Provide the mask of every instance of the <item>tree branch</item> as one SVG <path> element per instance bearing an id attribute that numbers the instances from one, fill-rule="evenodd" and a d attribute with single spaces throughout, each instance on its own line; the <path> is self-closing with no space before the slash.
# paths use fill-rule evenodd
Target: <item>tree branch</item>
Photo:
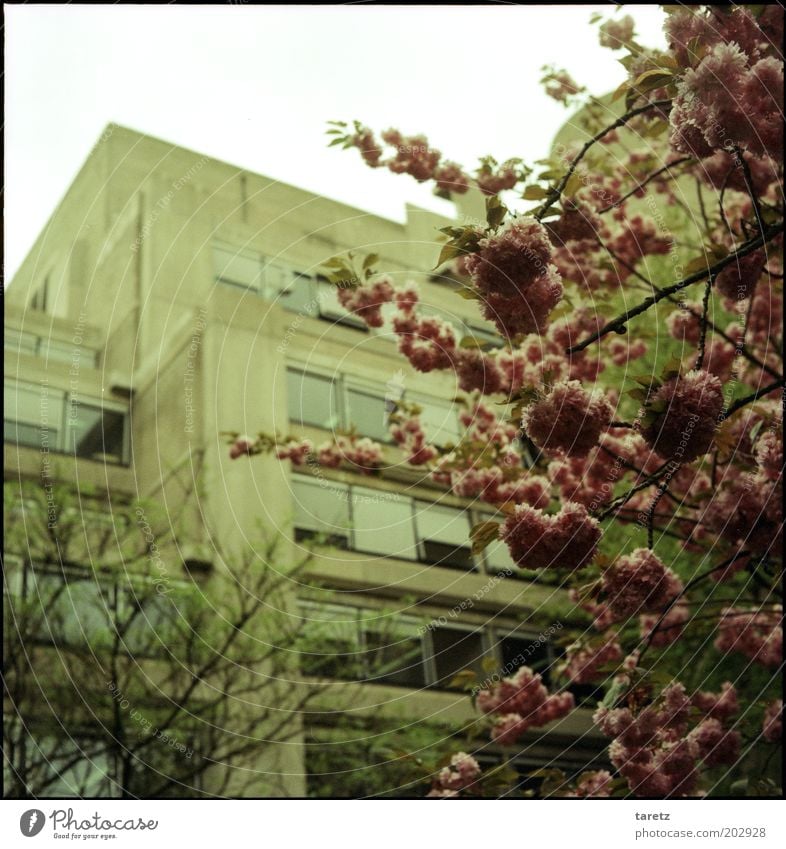
<path id="1" fill-rule="evenodd" d="M 566 354 L 577 353 L 611 332 L 626 333 L 626 325 L 629 320 L 645 312 L 660 301 L 693 284 L 703 280 L 709 276 L 714 280 L 718 273 L 728 266 L 758 249 L 764 244 L 777 236 L 782 230 L 780 225 L 774 225 L 767 228 L 763 234 L 755 239 L 741 246 L 738 250 L 719 261 L 709 269 L 701 270 L 690 275 L 681 281 L 666 288 L 658 289 L 655 294 L 611 321 L 602 328 L 583 341 L 567 349 Z"/>
<path id="2" fill-rule="evenodd" d="M 637 116 L 653 109 L 662 108 L 671 105 L 671 100 L 661 100 L 646 104 L 626 113 L 611 124 L 599 132 L 585 143 L 577 155 L 572 161 L 567 171 L 556 187 L 550 191 L 550 196 L 535 218 L 539 221 L 544 217 L 552 206 L 557 202 L 578 165 L 591 147 L 614 129 L 624 126 L 628 121 Z"/>

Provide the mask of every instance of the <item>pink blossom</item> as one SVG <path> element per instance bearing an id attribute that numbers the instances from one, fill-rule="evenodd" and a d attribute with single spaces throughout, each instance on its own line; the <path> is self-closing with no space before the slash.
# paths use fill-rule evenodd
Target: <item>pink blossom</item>
<path id="1" fill-rule="evenodd" d="M 649 640 L 651 645 L 656 648 L 661 648 L 671 644 L 678 640 L 690 618 L 690 613 L 687 605 L 678 603 L 670 607 L 661 620 L 661 614 L 643 614 L 640 618 L 640 631 L 642 639 Z"/>
<path id="2" fill-rule="evenodd" d="M 394 292 L 391 277 L 383 276 L 372 282 L 352 288 L 339 286 L 337 290 L 338 300 L 344 308 L 360 317 L 369 327 L 380 327 L 384 324 L 381 309 L 384 304 L 389 303 L 393 300 Z"/>
<path id="3" fill-rule="evenodd" d="M 599 30 L 599 36 L 600 46 L 616 50 L 629 46 L 633 42 L 634 34 L 634 21 L 631 16 L 627 15 L 617 20 L 611 19 L 602 24 Z"/>
<path id="4" fill-rule="evenodd" d="M 467 192 L 469 188 L 469 178 L 463 171 L 460 166 L 453 162 L 445 161 L 434 170 L 433 177 L 439 190 L 457 194 L 463 194 Z"/>
<path id="5" fill-rule="evenodd" d="M 579 86 L 566 70 L 550 70 L 541 81 L 544 85 L 545 93 L 559 103 L 566 104 L 577 94 L 583 90 L 583 87 Z"/>
<path id="6" fill-rule="evenodd" d="M 570 797 L 587 798 L 596 798 L 609 797 L 612 790 L 612 775 L 606 770 L 596 770 L 598 771 L 587 772 L 582 775 L 577 783 L 575 791 L 565 794 Z"/>
<path id="7" fill-rule="evenodd" d="M 727 681 L 722 685 L 720 694 L 703 691 L 695 693 L 691 700 L 692 705 L 700 710 L 707 718 L 711 718 L 725 722 L 739 712 L 739 704 L 736 690 L 733 684 Z"/>
<path id="8" fill-rule="evenodd" d="M 701 329 L 699 316 L 702 312 L 702 305 L 696 302 L 684 302 L 678 309 L 669 314 L 666 323 L 669 334 L 676 339 L 696 346 L 699 342 Z"/>
<path id="9" fill-rule="evenodd" d="M 496 170 L 486 167 L 479 169 L 476 175 L 476 183 L 481 192 L 486 195 L 494 195 L 500 192 L 514 188 L 518 180 L 518 175 L 515 169 L 508 165 L 504 164 Z"/>
<path id="10" fill-rule="evenodd" d="M 475 758 L 464 752 L 458 752 L 452 756 L 450 764 L 442 768 L 434 779 L 432 787 L 427 797 L 434 798 L 454 798 L 475 783 L 481 774 L 481 769 Z"/>
<path id="11" fill-rule="evenodd" d="M 494 294 L 510 296 L 526 291 L 534 281 L 546 274 L 551 256 L 551 246 L 546 229 L 533 218 L 519 216 L 511 218 L 497 232 L 480 239 L 478 252 L 468 257 L 465 263 L 479 291 L 485 295 Z"/>
<path id="12" fill-rule="evenodd" d="M 697 756 L 708 767 L 733 764 L 738 760 L 741 740 L 740 736 L 737 731 L 725 729 L 720 721 L 715 718 L 708 718 L 701 721 L 689 734 L 689 739 L 696 744 L 698 750 Z"/>
<path id="13" fill-rule="evenodd" d="M 241 456 L 252 454 L 257 441 L 249 436 L 244 435 L 236 438 L 230 449 L 229 455 L 231 459 L 236 459 Z"/>
<path id="14" fill-rule="evenodd" d="M 613 635 L 600 644 L 596 645 L 588 644 L 578 644 L 568 647 L 566 660 L 561 669 L 561 673 L 573 684 L 581 684 L 595 682 L 607 674 L 601 671 L 603 667 L 621 660 L 623 655 L 620 645 Z"/>
<path id="15" fill-rule="evenodd" d="M 514 561 L 524 568 L 537 569 L 550 567 L 577 570 L 588 564 L 595 554 L 601 535 L 600 527 L 595 519 L 591 518 L 583 505 L 569 502 L 556 515 L 549 515 L 526 504 L 517 506 L 513 515 L 508 517 L 502 526 L 500 537 L 507 545 Z"/>
<path id="16" fill-rule="evenodd" d="M 684 377 L 679 375 L 669 380 L 656 391 L 647 405 L 654 414 L 651 421 L 643 432 L 645 437 L 653 449 L 664 458 L 688 462 L 704 454 L 709 450 L 724 404 L 721 381 L 709 372 L 700 370 L 687 373 Z"/>
<path id="17" fill-rule="evenodd" d="M 724 652 L 737 651 L 754 661 L 766 667 L 778 667 L 782 661 L 782 608 L 778 606 L 769 611 L 752 609 L 747 611 L 736 608 L 726 608 L 722 611 L 718 626 L 718 635 L 714 644 L 718 650 Z"/>
<path id="18" fill-rule="evenodd" d="M 539 727 L 566 715 L 576 706 L 571 693 L 549 694 L 539 675 L 526 666 L 521 668 L 510 678 L 506 678 L 480 691 L 477 697 L 477 706 L 483 713 L 492 715 L 494 723 L 491 730 L 491 739 L 502 745 L 513 745 L 529 728 Z"/>
<path id="19" fill-rule="evenodd" d="M 608 347 L 611 360 L 615 365 L 624 367 L 631 361 L 638 360 L 646 354 L 647 350 L 647 344 L 642 340 L 628 340 L 627 337 L 625 339 L 617 338 L 611 340 Z"/>
<path id="20" fill-rule="evenodd" d="M 606 397 L 598 389 L 588 393 L 577 380 L 557 383 L 546 396 L 528 406 L 523 415 L 522 426 L 531 440 L 539 447 L 550 450 L 563 449 L 567 454 L 586 455 L 598 442 L 601 432 L 609 427 L 615 411 Z"/>
<path id="21" fill-rule="evenodd" d="M 302 440 L 291 440 L 277 449 L 276 456 L 280 459 L 288 459 L 296 466 L 302 466 L 307 462 L 309 457 L 313 454 L 314 448 L 312 441 L 307 438 Z"/>
<path id="22" fill-rule="evenodd" d="M 647 612 L 660 612 L 682 589 L 682 584 L 678 577 L 659 560 L 648 548 L 638 548 L 628 555 L 619 558 L 603 572 L 602 584 L 612 610 L 618 617 L 625 617 Z"/>

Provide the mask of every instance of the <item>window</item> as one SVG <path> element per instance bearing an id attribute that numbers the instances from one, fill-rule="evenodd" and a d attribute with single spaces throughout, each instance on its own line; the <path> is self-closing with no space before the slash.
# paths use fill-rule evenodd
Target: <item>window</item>
<path id="1" fill-rule="evenodd" d="M 4 438 L 8 441 L 52 451 L 73 453 L 77 456 L 106 462 L 127 463 L 129 434 L 126 410 L 120 406 L 80 400 L 77 396 L 51 389 L 47 386 L 8 381 L 4 385 Z"/>
<path id="2" fill-rule="evenodd" d="M 262 258 L 258 253 L 251 251 L 238 251 L 231 248 L 214 245 L 213 250 L 214 273 L 218 282 L 259 292 L 262 282 Z"/>
<path id="3" fill-rule="evenodd" d="M 6 329 L 4 336 L 4 349 L 22 354 L 37 355 L 39 338 L 33 334 L 9 329 Z"/>
<path id="4" fill-rule="evenodd" d="M 455 568 L 471 571 L 475 570 L 469 545 L 471 527 L 467 512 L 424 502 L 416 502 L 415 520 L 420 550 L 420 559 L 427 563 L 448 568 Z"/>
<path id="5" fill-rule="evenodd" d="M 270 289 L 272 298 L 287 310 L 295 312 L 299 314 L 313 317 L 317 315 L 319 303 L 317 298 L 313 280 L 307 275 L 296 274 L 290 270 L 279 266 L 270 270 L 270 277 L 277 281 Z"/>
<path id="6" fill-rule="evenodd" d="M 481 682 L 485 676 L 482 663 L 485 650 L 483 635 L 479 629 L 474 631 L 453 627 L 436 627 L 429 630 L 434 677 L 434 687 L 447 688 L 456 674 L 466 669 L 473 669 Z"/>
<path id="7" fill-rule="evenodd" d="M 550 642 L 537 634 L 528 635 L 519 631 L 515 631 L 502 636 L 499 640 L 499 652 L 502 662 L 502 674 L 507 677 L 512 676 L 521 666 L 527 666 L 541 675 L 544 683 L 548 685 L 550 681 L 554 658 Z"/>
<path id="8" fill-rule="evenodd" d="M 470 548 L 470 521 L 468 512 L 425 502 L 414 502 L 409 498 L 382 490 L 346 485 L 325 479 L 315 480 L 297 473 L 292 480 L 295 533 L 296 541 L 318 538 L 326 544 L 365 553 L 417 561 L 447 568 L 476 571 Z"/>
<path id="9" fill-rule="evenodd" d="M 47 386 L 8 381 L 4 385 L 4 438 L 8 441 L 29 446 L 57 451 L 62 449 L 64 423 L 65 393 L 51 389 Z"/>
<path id="10" fill-rule="evenodd" d="M 454 405 L 450 402 L 433 399 L 428 399 L 416 396 L 411 399 L 422 408 L 420 419 L 429 441 L 441 445 L 458 442 L 461 434 L 457 412 Z"/>
<path id="11" fill-rule="evenodd" d="M 389 429 L 387 404 L 383 397 L 360 389 L 348 388 L 346 393 L 347 403 L 347 426 L 354 426 L 360 434 L 381 442 L 388 443 L 392 441 Z"/>
<path id="12" fill-rule="evenodd" d="M 354 550 L 406 559 L 417 559 L 417 548 L 414 530 L 411 500 L 388 492 L 352 486 L 352 502 Z"/>
<path id="13" fill-rule="evenodd" d="M 486 569 L 489 573 L 498 574 L 502 572 L 509 571 L 516 573 L 518 568 L 510 555 L 507 545 L 503 542 L 498 540 L 493 540 L 487 547 L 484 552 Z"/>
<path id="14" fill-rule="evenodd" d="M 416 688 L 426 686 L 427 680 L 423 643 L 416 622 L 398 618 L 394 621 L 380 611 L 363 611 L 355 607 L 336 605 L 321 605 L 301 600 L 300 607 L 303 624 L 302 642 L 300 647 L 301 671 L 306 675 Z"/>
<path id="15" fill-rule="evenodd" d="M 95 368 L 97 361 L 97 352 L 71 343 L 49 339 L 31 333 L 12 330 L 6 330 L 4 340 L 4 348 L 15 353 L 41 357 L 48 361 L 65 363 L 70 364 L 78 360 L 80 364 L 84 364 L 91 368 Z"/>
<path id="16" fill-rule="evenodd" d="M 118 798 L 121 794 L 120 788 L 112 779 L 117 777 L 117 772 L 112 755 L 106 751 L 107 740 L 86 736 L 77 738 L 69 735 L 65 729 L 61 729 L 66 735 L 61 734 L 58 738 L 47 737 L 40 742 L 37 756 L 46 753 L 47 764 L 52 775 L 58 775 L 55 781 L 47 785 L 46 792 L 48 798 Z M 71 765 L 76 755 L 80 758 L 75 764 Z"/>
<path id="17" fill-rule="evenodd" d="M 289 415 L 290 420 L 303 425 L 312 425 L 328 429 L 334 429 L 340 425 L 338 390 L 332 380 L 290 368 L 287 372 Z"/>
<path id="18" fill-rule="evenodd" d="M 96 642 L 108 639 L 109 635 L 113 588 L 102 585 L 93 574 L 85 570 L 64 571 L 55 566 L 39 565 L 30 565 L 25 571 L 23 580 L 25 588 L 24 595 L 41 617 L 41 624 L 38 633 L 42 641 L 60 646 L 84 646 L 95 647 Z"/>
<path id="19" fill-rule="evenodd" d="M 292 482 L 294 509 L 294 520 L 297 542 L 305 539 L 324 538 L 326 544 L 348 549 L 350 541 L 349 489 L 344 485 L 324 480 L 318 481 L 309 480 L 301 476 L 296 476 Z"/>
<path id="20" fill-rule="evenodd" d="M 412 688 L 420 688 L 426 686 L 426 675 L 424 661 L 423 641 L 415 625 L 404 622 L 389 623 L 379 620 L 379 616 L 375 615 L 371 621 L 362 625 L 364 646 L 366 680 L 372 683 L 380 683 Z"/>
<path id="21" fill-rule="evenodd" d="M 306 602 L 300 602 L 300 612 L 303 620 L 300 650 L 301 673 L 308 676 L 331 678 L 342 680 L 360 680 L 363 676 L 361 643 L 357 609 L 335 605 L 318 605 Z"/>
<path id="22" fill-rule="evenodd" d="M 79 456 L 95 460 L 122 462 L 126 455 L 126 417 L 122 412 L 78 401 L 76 397 L 71 397 L 70 402 L 66 450 Z"/>

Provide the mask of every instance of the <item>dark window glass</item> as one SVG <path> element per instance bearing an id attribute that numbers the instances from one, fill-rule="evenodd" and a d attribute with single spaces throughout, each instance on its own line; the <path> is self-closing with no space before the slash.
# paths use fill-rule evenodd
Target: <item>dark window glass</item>
<path id="1" fill-rule="evenodd" d="M 484 676 L 482 661 L 484 654 L 484 645 L 482 635 L 479 631 L 468 631 L 454 628 L 442 627 L 431 630 L 432 652 L 436 674 L 435 686 L 442 689 L 447 688 L 455 675 L 463 670 L 472 669 L 481 681 Z"/>
<path id="2" fill-rule="evenodd" d="M 366 675 L 369 682 L 395 685 L 417 689 L 426 685 L 421 637 L 415 635 L 396 633 L 383 633 L 367 630 L 364 635 L 366 650 Z"/>
<path id="3" fill-rule="evenodd" d="M 499 645 L 500 655 L 502 659 L 502 673 L 507 677 L 511 677 L 521 666 L 527 666 L 541 675 L 544 683 L 548 684 L 551 678 L 552 654 L 551 649 L 547 641 L 541 641 L 537 634 L 530 638 L 525 636 L 508 636 L 501 639 Z"/>
<path id="4" fill-rule="evenodd" d="M 67 451 L 76 453 L 78 456 L 92 459 L 124 462 L 124 450 L 126 419 L 125 414 L 91 405 L 72 399 L 69 410 Z"/>
<path id="5" fill-rule="evenodd" d="M 420 559 L 427 563 L 448 568 L 455 568 L 470 571 L 475 569 L 469 543 L 471 527 L 467 511 L 462 511 L 436 504 L 427 504 L 423 502 L 416 502 L 416 525 L 418 538 L 420 542 Z"/>

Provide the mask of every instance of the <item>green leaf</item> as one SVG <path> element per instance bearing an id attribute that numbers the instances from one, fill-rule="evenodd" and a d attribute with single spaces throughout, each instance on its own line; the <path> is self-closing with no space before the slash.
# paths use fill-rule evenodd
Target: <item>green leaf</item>
<path id="1" fill-rule="evenodd" d="M 534 184 L 526 187 L 521 197 L 526 200 L 541 200 L 547 198 L 549 194 L 547 190 L 540 186 Z"/>
<path id="2" fill-rule="evenodd" d="M 489 226 L 495 229 L 502 223 L 509 211 L 505 205 L 499 199 L 497 195 L 487 198 L 486 203 L 486 219 Z"/>
<path id="3" fill-rule="evenodd" d="M 641 94 L 651 90 L 662 87 L 670 82 L 674 75 L 673 71 L 667 68 L 657 68 L 646 71 L 637 77 L 633 85 Z"/>
<path id="4" fill-rule="evenodd" d="M 470 669 L 464 669 L 455 674 L 448 684 L 448 688 L 454 688 L 467 691 L 473 689 L 476 683 L 477 677 L 476 673 Z"/>
<path id="5" fill-rule="evenodd" d="M 611 97 L 611 102 L 614 102 L 618 100 L 630 90 L 630 81 L 625 81 L 614 91 Z"/>
<path id="6" fill-rule="evenodd" d="M 499 529 L 502 523 L 491 521 L 484 521 L 477 524 L 472 528 L 470 536 L 472 543 L 471 547 L 472 553 L 476 555 L 481 553 L 491 542 L 498 538 Z"/>
<path id="7" fill-rule="evenodd" d="M 459 344 L 459 348 L 470 349 L 483 349 L 485 344 L 472 336 L 464 336 L 461 340 Z"/>
<path id="8" fill-rule="evenodd" d="M 469 287 L 463 286 L 456 290 L 457 294 L 461 297 L 465 299 L 472 300 L 480 300 L 480 295 L 476 290 Z"/>
<path id="9" fill-rule="evenodd" d="M 646 402 L 649 395 L 648 391 L 642 388 L 637 387 L 626 391 L 626 394 L 636 400 L 642 403 Z"/>
<path id="10" fill-rule="evenodd" d="M 379 255 L 375 253 L 372 253 L 367 255 L 363 262 L 362 266 L 363 270 L 371 268 L 379 259 Z"/>

